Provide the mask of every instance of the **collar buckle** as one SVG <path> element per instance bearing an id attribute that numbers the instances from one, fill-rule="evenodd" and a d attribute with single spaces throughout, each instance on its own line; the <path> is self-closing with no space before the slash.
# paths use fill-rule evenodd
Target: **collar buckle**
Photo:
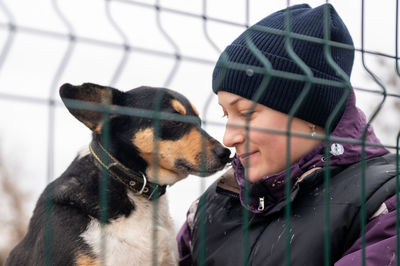
<path id="1" fill-rule="evenodd" d="M 149 188 L 147 185 L 148 182 L 146 176 L 142 172 L 138 172 L 134 173 L 118 162 L 113 162 L 109 164 L 109 165 L 105 167 L 109 173 L 111 173 L 118 180 L 124 184 L 126 184 L 131 189 L 134 194 L 139 195 L 149 192 Z"/>
<path id="2" fill-rule="evenodd" d="M 140 195 L 145 191 L 147 183 L 147 179 L 145 175 L 142 173 L 143 183 L 143 185 L 139 192 L 135 193 L 139 195 Z"/>

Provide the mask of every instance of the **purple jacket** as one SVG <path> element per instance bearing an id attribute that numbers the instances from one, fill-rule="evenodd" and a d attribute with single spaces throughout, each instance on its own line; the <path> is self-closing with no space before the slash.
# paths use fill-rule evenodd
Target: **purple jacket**
<path id="1" fill-rule="evenodd" d="M 366 241 L 366 252 L 367 265 L 390 265 L 396 261 L 395 258 L 396 241 L 395 234 L 395 214 L 394 209 L 395 196 L 388 200 L 377 213 L 377 217 L 373 219 L 367 224 Z M 354 92 L 352 92 L 346 106 L 345 112 L 331 136 L 336 137 L 360 140 L 366 125 L 366 118 L 362 111 L 357 108 L 355 104 L 355 97 Z M 322 143 L 290 167 L 292 184 L 294 184 L 300 176 L 309 170 L 318 167 L 324 167 L 324 163 L 322 159 L 324 155 L 325 143 Z M 359 162 L 361 158 L 362 147 L 359 145 L 355 145 L 347 143 L 340 143 L 344 152 L 335 153 L 334 147 L 331 148 L 330 165 L 349 165 Z M 285 180 L 286 170 L 272 175 L 266 176 L 254 184 L 249 183 L 250 189 L 250 195 L 253 186 L 266 186 L 273 194 L 275 198 L 283 198 L 285 189 Z M 178 234 L 177 239 L 180 258 L 180 265 L 191 265 L 191 249 L 190 245 L 191 235 L 189 223 L 185 223 Z M 244 170 L 238 159 L 234 159 L 232 165 L 235 171 L 235 176 L 237 183 L 241 186 L 240 193 L 242 205 L 257 214 L 258 199 L 250 197 L 249 206 L 245 206 L 242 197 L 246 180 L 244 178 Z M 354 244 L 335 265 L 339 266 L 352 265 L 361 261 L 361 240 L 357 240 Z M 381 156 L 388 153 L 386 149 L 376 146 L 366 146 L 365 151 L 365 159 Z M 366 136 L 366 142 L 380 143 L 373 131 L 372 127 L 369 127 Z M 275 206 L 270 202 L 265 202 L 264 212 Z M 190 221 L 196 210 L 194 209 L 188 211 L 188 221 Z"/>

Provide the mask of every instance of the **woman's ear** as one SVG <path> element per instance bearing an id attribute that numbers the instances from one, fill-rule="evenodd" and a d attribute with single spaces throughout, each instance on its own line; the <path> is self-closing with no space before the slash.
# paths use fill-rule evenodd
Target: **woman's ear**
<path id="1" fill-rule="evenodd" d="M 66 83 L 60 87 L 60 96 L 68 110 L 73 115 L 90 129 L 94 132 L 100 134 L 103 123 L 103 114 L 101 111 L 97 111 L 84 108 L 76 108 L 71 106 L 68 102 L 68 100 L 77 100 L 92 103 L 115 105 L 119 103 L 121 98 L 122 92 L 116 89 L 95 84 L 91 83 L 85 83 L 78 86 L 74 86 L 68 83 Z"/>
<path id="2" fill-rule="evenodd" d="M 308 124 L 309 128 L 310 126 L 311 132 L 311 136 L 315 136 L 316 134 L 316 126 L 313 124 Z"/>
<path id="3" fill-rule="evenodd" d="M 315 136 L 316 134 L 320 135 L 324 135 L 325 133 L 325 129 L 321 127 L 311 123 L 307 122 L 307 126 L 310 128 L 310 132 L 311 136 Z"/>

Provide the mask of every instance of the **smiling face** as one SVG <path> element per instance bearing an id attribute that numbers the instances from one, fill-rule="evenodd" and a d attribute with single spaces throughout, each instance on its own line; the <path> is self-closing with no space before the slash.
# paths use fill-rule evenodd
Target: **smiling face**
<path id="1" fill-rule="evenodd" d="M 247 165 L 248 177 L 251 182 L 255 182 L 265 176 L 277 173 L 285 169 L 286 165 L 286 159 L 287 139 L 286 135 L 260 131 L 255 129 L 269 129 L 286 131 L 289 116 L 260 104 L 254 105 L 252 101 L 234 94 L 223 91 L 219 91 L 218 96 L 219 102 L 227 119 L 227 123 L 223 141 L 224 145 L 235 148 L 242 165 Z M 297 137 L 291 137 L 291 152 L 289 156 L 291 164 L 299 160 L 299 159 L 321 143 L 321 141 L 313 139 Z M 290 131 L 305 134 L 310 134 L 314 125 L 298 118 L 293 118 Z M 245 127 L 248 114 L 249 116 L 249 125 L 250 128 L 247 134 Z M 323 128 L 315 127 L 316 134 L 323 134 Z M 248 136 L 248 143 L 246 146 L 246 136 Z M 245 148 L 248 144 L 248 149 Z"/>

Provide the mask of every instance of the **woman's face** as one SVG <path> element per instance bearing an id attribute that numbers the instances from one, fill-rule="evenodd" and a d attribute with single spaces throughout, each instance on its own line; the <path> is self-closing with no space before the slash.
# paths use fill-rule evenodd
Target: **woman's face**
<path id="1" fill-rule="evenodd" d="M 248 177 L 251 182 L 255 182 L 265 176 L 279 172 L 285 169 L 286 165 L 286 159 L 287 139 L 286 135 L 282 134 L 271 133 L 253 129 L 252 127 L 260 129 L 287 130 L 288 115 L 269 108 L 260 104 L 256 104 L 253 110 L 253 102 L 238 95 L 223 91 L 219 91 L 218 96 L 219 102 L 227 119 L 227 123 L 223 140 L 224 145 L 235 148 L 238 156 L 244 166 L 247 162 Z M 314 139 L 291 136 L 291 151 L 289 156 L 291 164 L 298 160 L 322 142 Z M 290 131 L 305 134 L 311 134 L 313 126 L 313 124 L 297 118 L 293 118 Z M 247 116 L 249 114 L 249 126 L 250 128 L 247 134 L 245 129 Z M 316 134 L 324 134 L 323 128 L 315 127 Z M 248 135 L 248 151 L 245 144 L 246 135 Z"/>

